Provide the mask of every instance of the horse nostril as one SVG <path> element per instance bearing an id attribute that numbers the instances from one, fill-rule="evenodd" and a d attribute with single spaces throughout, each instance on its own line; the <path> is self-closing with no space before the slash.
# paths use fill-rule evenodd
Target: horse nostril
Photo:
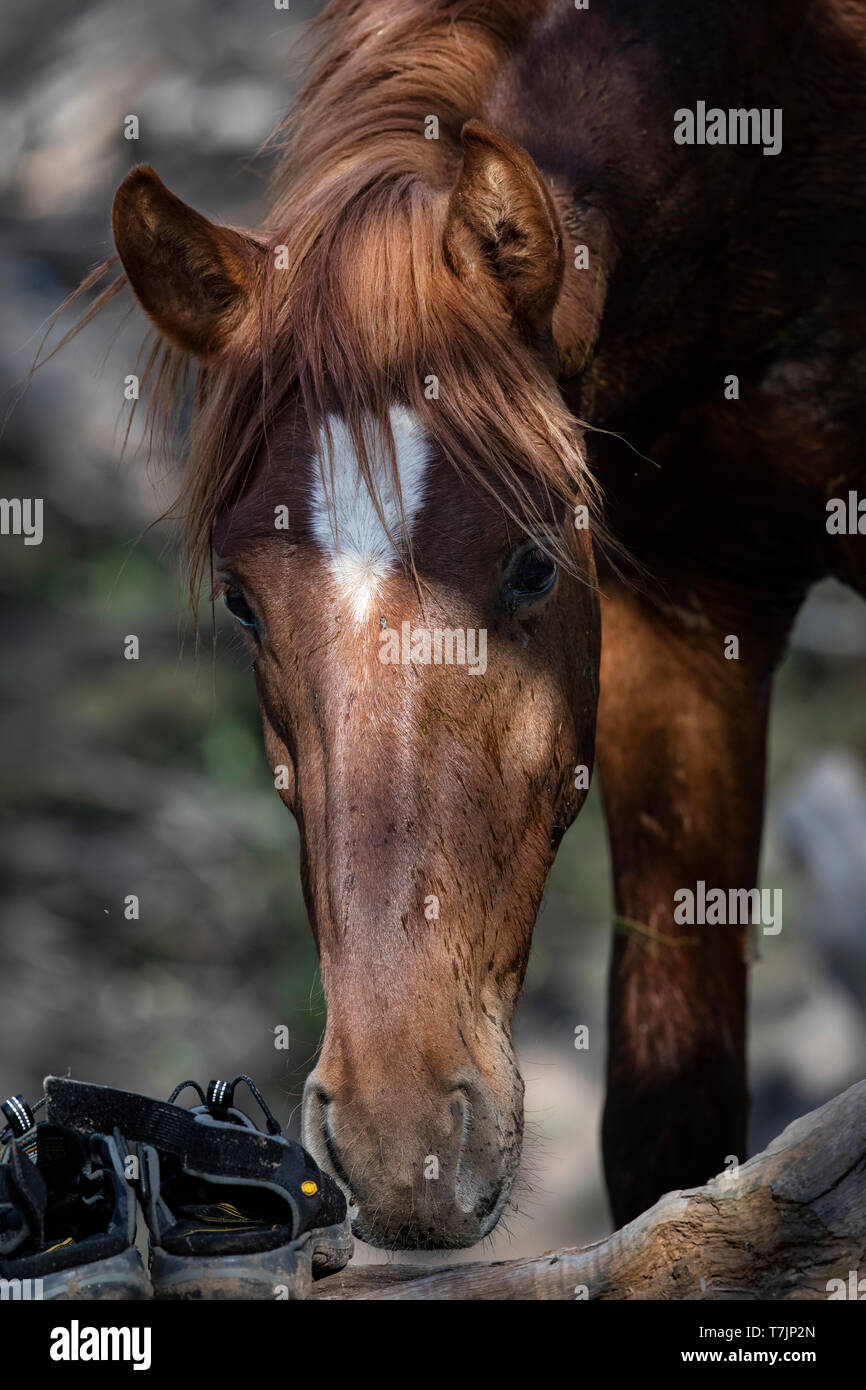
<path id="1" fill-rule="evenodd" d="M 321 1132 L 330 1161 L 337 1177 L 348 1192 L 352 1192 L 353 1185 L 344 1167 L 328 1120 L 327 1106 L 330 1102 L 325 1102 L 322 1107 L 321 1116 Z"/>
<path id="2" fill-rule="evenodd" d="M 471 1107 L 470 1093 L 467 1086 L 461 1083 L 453 1088 L 450 1094 L 450 1104 L 451 1112 L 456 1124 L 462 1123 L 462 1129 L 465 1134 L 470 1121 Z"/>
<path id="3" fill-rule="evenodd" d="M 452 1110 L 458 1109 L 462 1112 L 464 1129 L 468 1127 L 471 1121 L 473 1100 L 473 1089 L 470 1083 L 461 1080 L 453 1086 L 450 1093 Z"/>
<path id="4" fill-rule="evenodd" d="M 354 1203 L 353 1187 L 341 1159 L 338 1146 L 332 1131 L 328 1113 L 333 1101 L 332 1095 L 319 1083 L 308 1081 L 304 1104 L 304 1128 L 306 1144 L 323 1167 L 328 1167 L 319 1145 L 323 1144 L 333 1174 L 350 1195 L 350 1206 Z"/>

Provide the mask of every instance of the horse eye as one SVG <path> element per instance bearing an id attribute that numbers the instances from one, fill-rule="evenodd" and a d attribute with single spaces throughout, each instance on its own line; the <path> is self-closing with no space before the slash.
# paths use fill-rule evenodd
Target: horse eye
<path id="1" fill-rule="evenodd" d="M 223 601 L 229 610 L 243 626 L 256 630 L 258 626 L 257 620 L 244 595 L 238 588 L 230 587 L 223 592 Z"/>
<path id="2" fill-rule="evenodd" d="M 507 575 L 506 586 L 507 598 L 512 605 L 523 602 L 529 602 L 546 594 L 552 589 L 557 575 L 557 567 L 555 561 L 535 544 L 529 543 L 515 553 Z"/>

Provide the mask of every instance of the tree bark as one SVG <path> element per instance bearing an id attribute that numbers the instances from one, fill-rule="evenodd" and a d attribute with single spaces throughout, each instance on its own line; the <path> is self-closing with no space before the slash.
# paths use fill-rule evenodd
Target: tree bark
<path id="1" fill-rule="evenodd" d="M 640 1217 L 602 1241 L 585 1248 L 567 1248 L 520 1260 L 418 1269 L 407 1266 L 353 1266 L 316 1284 L 314 1299 L 524 1300 L 625 1299 L 690 1300 L 791 1300 L 828 1299 L 830 1279 L 848 1280 L 852 1270 L 866 1278 L 866 1083 L 862 1081 L 817 1110 L 793 1122 L 769 1147 L 730 1174 L 723 1173 L 702 1187 L 668 1193 Z"/>

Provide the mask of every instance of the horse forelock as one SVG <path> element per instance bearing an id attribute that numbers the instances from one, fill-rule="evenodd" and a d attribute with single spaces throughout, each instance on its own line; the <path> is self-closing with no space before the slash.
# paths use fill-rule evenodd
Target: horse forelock
<path id="1" fill-rule="evenodd" d="M 370 453 L 370 439 L 380 439 L 402 524 L 400 473 L 390 424 L 393 406 L 406 405 L 454 468 L 494 493 L 513 520 L 549 539 L 553 516 L 580 500 L 599 516 L 596 486 L 586 466 L 578 427 L 539 357 L 487 303 L 475 303 L 446 262 L 443 233 L 449 191 L 459 159 L 459 128 L 485 64 L 491 67 L 508 35 L 493 29 L 489 11 L 479 0 L 399 4 L 385 0 L 371 24 L 369 7 L 330 5 L 313 28 L 319 51 L 313 77 L 273 139 L 283 147 L 266 231 L 248 233 L 266 257 L 257 303 L 217 361 L 199 367 L 185 475 L 176 511 L 183 517 L 193 600 L 209 571 L 214 524 L 241 494 L 262 448 L 267 452 L 283 409 L 295 399 L 302 408 L 310 438 L 324 441 L 320 459 L 323 479 L 331 471 L 329 416 L 343 419 L 365 485 L 379 511 L 381 469 Z M 141 376 L 148 385 L 150 430 L 172 424 L 183 400 L 190 361 L 177 349 L 157 338 Z M 454 139 L 424 140 L 424 115 L 439 110 Z M 107 288 L 65 341 L 93 318 L 123 285 L 124 276 Z M 575 560 L 566 526 L 552 543 L 565 563 Z M 411 565 L 411 540 L 405 527 L 403 552 Z M 383 102 L 400 117 L 382 121 Z M 516 18 L 494 20 L 504 31 Z"/>

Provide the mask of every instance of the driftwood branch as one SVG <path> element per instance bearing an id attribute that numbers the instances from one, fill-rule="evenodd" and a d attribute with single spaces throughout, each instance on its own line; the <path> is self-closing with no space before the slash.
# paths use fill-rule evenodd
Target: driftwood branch
<path id="1" fill-rule="evenodd" d="M 648 1299 L 675 1300 L 724 1299 L 827 1299 L 829 1279 L 848 1280 L 852 1269 L 866 1275 L 866 1080 L 790 1125 L 770 1146 L 731 1175 L 722 1174 L 703 1187 L 668 1193 L 644 1214 L 603 1241 L 583 1249 L 568 1248 L 535 1257 L 496 1263 L 477 1263 L 422 1270 L 403 1265 L 354 1267 L 322 1280 L 315 1288 L 314 1298 L 346 1300 L 501 1300 Z"/>

